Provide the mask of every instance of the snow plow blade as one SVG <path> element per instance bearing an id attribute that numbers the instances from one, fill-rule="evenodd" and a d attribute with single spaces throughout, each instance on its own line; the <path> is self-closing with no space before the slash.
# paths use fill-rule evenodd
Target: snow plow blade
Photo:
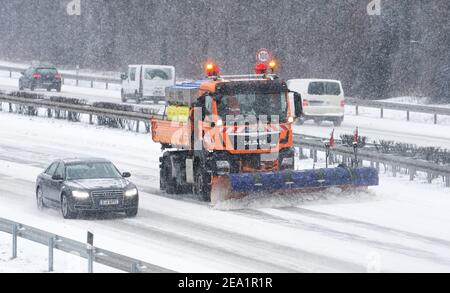
<path id="1" fill-rule="evenodd" d="M 234 198 L 242 198 L 249 194 L 260 193 L 291 194 L 297 192 L 314 192 L 332 187 L 336 187 L 344 189 L 353 189 L 366 188 L 370 186 L 377 186 L 379 183 L 378 169 L 366 167 L 353 168 L 337 167 L 338 168 L 308 170 L 259 173 L 232 174 L 213 177 L 212 181 L 211 200 L 212 204 L 214 204 Z"/>

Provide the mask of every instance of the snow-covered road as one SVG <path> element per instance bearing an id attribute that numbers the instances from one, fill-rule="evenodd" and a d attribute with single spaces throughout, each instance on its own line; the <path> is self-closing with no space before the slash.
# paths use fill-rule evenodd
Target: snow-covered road
<path id="1" fill-rule="evenodd" d="M 160 147 L 152 142 L 148 135 L 41 118 L 21 116 L 0 112 L 0 216 L 79 240 L 84 239 L 87 230 L 95 232 L 97 246 L 153 263 L 180 272 L 361 272 L 371 271 L 434 272 L 450 272 L 450 231 L 447 227 L 450 220 L 448 209 L 450 205 L 449 190 L 443 187 L 442 181 L 430 185 L 420 181 L 410 182 L 405 178 L 381 174 L 381 185 L 366 193 L 340 195 L 332 191 L 312 196 L 296 195 L 282 198 L 269 195 L 243 199 L 213 207 L 190 198 L 170 197 L 159 192 L 159 179 L 158 162 Z M 141 192 L 141 208 L 137 219 L 127 219 L 117 215 L 99 219 L 95 218 L 65 221 L 55 209 L 40 213 L 35 206 L 34 179 L 56 157 L 102 156 L 111 160 L 123 171 L 130 171 Z M 309 161 L 301 161 L 303 169 L 311 167 Z M 0 266 L 8 266 L 8 262 L 0 262 Z M 4 246 L 0 242 L 0 251 Z"/>

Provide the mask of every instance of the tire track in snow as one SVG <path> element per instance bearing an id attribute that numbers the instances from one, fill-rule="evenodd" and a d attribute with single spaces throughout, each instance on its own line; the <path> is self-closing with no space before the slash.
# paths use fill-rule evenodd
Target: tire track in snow
<path id="1" fill-rule="evenodd" d="M 305 231 L 310 231 L 319 233 L 341 240 L 349 241 L 355 243 L 357 242 L 363 244 L 390 252 L 394 252 L 400 254 L 410 257 L 424 259 L 450 267 L 450 257 L 442 258 L 444 257 L 426 250 L 411 247 L 396 243 L 375 240 L 368 237 L 348 232 L 344 232 L 319 224 L 310 223 L 296 219 L 288 219 L 258 210 L 236 210 L 232 212 L 236 214 L 246 215 L 264 221 L 270 222 Z M 326 214 L 327 216 L 339 218 L 343 219 L 342 223 L 362 225 L 365 228 L 393 235 L 394 236 L 402 236 L 409 239 L 424 242 L 429 245 L 438 245 L 450 250 L 450 244 L 448 241 L 429 237 L 418 234 L 398 230 L 362 222 L 347 219 L 331 215 Z M 280 210 L 304 209 L 293 207 L 291 208 L 276 208 Z M 307 212 L 311 212 L 309 209 Z"/>
<path id="2" fill-rule="evenodd" d="M 324 272 L 364 272 L 365 268 L 358 265 L 335 259 L 252 237 L 242 234 L 207 225 L 203 225 L 196 222 L 140 208 L 138 221 L 112 215 L 115 221 L 94 221 L 95 225 L 110 230 L 116 230 L 121 234 L 127 233 L 131 237 L 136 237 L 159 242 L 163 245 L 173 245 L 184 250 L 189 248 L 194 255 L 201 251 L 204 258 L 212 258 L 219 257 L 225 259 L 231 263 L 242 263 L 249 268 L 255 268 L 255 272 L 265 271 L 278 273 L 283 272 L 309 272 L 313 271 Z M 34 187 L 33 183 L 25 180 L 10 180 L 9 184 L 0 186 L 0 194 L 20 204 L 25 196 L 30 202 L 26 207 L 34 206 L 34 196 L 31 191 Z M 51 217 L 59 217 L 57 210 L 49 209 L 53 213 L 42 213 Z M 83 218 L 72 222 L 76 227 L 83 226 Z M 15 190 L 29 189 L 30 193 L 25 195 Z M 154 226 L 166 226 L 170 223 L 168 229 L 162 229 Z M 269 256 L 274 259 L 270 260 L 264 260 L 264 256 Z M 195 238 L 189 234 L 201 235 Z M 227 246 L 221 245 L 221 242 L 227 242 Z M 142 223 L 148 220 L 151 225 Z M 277 265 L 274 261 L 281 261 Z M 217 244 L 211 243 L 215 240 Z"/>

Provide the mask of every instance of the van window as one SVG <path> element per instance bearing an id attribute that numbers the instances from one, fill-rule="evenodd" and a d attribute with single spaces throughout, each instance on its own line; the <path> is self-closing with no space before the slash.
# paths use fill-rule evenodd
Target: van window
<path id="1" fill-rule="evenodd" d="M 311 82 L 309 86 L 308 93 L 308 94 L 313 95 L 333 95 L 337 96 L 341 94 L 341 90 L 340 85 L 339 83 L 331 82 Z"/>
<path id="2" fill-rule="evenodd" d="M 134 68 L 130 68 L 129 75 L 130 81 L 135 81 L 136 79 L 136 74 L 137 68 L 133 67 Z"/>
<path id="3" fill-rule="evenodd" d="M 164 80 L 162 81 L 172 80 L 172 71 L 169 69 L 160 69 L 148 68 L 146 69 L 145 70 L 145 74 L 144 78 L 147 80 L 154 80 L 152 81 Z"/>

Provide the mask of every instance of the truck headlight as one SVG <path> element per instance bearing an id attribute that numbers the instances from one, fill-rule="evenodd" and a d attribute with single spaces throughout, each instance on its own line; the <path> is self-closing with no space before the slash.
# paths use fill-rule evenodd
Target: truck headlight
<path id="1" fill-rule="evenodd" d="M 72 195 L 74 198 L 81 199 L 86 199 L 90 197 L 89 193 L 84 191 L 72 191 Z"/>
<path id="2" fill-rule="evenodd" d="M 217 161 L 216 164 L 216 168 L 217 166 L 218 173 L 229 173 L 231 168 L 230 167 L 230 163 L 227 161 Z"/>
<path id="3" fill-rule="evenodd" d="M 125 196 L 128 197 L 132 197 L 137 195 L 138 193 L 138 192 L 137 188 L 134 188 L 130 189 L 125 192 Z"/>

